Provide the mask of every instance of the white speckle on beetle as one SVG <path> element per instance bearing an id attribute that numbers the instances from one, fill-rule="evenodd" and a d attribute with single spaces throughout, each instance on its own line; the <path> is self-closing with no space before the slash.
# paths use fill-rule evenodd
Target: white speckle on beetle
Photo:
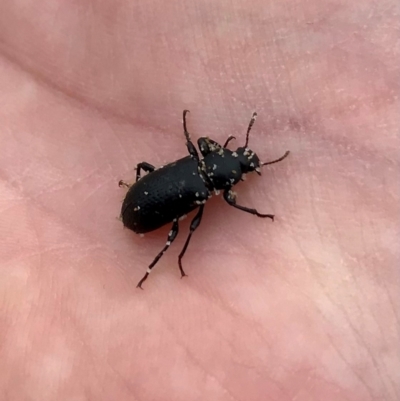
<path id="1" fill-rule="evenodd" d="M 223 156 L 224 154 L 224 152 L 222 148 L 218 151 L 218 152 L 219 155 Z"/>
<path id="2" fill-rule="evenodd" d="M 195 195 L 197 197 L 199 197 L 199 192 L 196 192 Z"/>
<path id="3" fill-rule="evenodd" d="M 152 270 L 149 268 L 145 271 L 149 274 L 150 274 Z"/>
<path id="4" fill-rule="evenodd" d="M 211 169 L 216 170 L 217 169 L 217 165 L 215 164 L 213 164 L 213 168 Z"/>
<path id="5" fill-rule="evenodd" d="M 200 205 L 202 204 L 202 201 L 197 200 L 196 199 L 195 204 Z"/>
<path id="6" fill-rule="evenodd" d="M 236 158 L 237 156 L 238 158 L 238 154 L 236 151 L 232 153 L 232 156 Z"/>
<path id="7" fill-rule="evenodd" d="M 241 177 L 242 180 L 245 181 L 247 177 L 247 176 L 244 172 Z"/>
<path id="8" fill-rule="evenodd" d="M 179 198 L 182 198 L 182 194 L 179 194 Z"/>
<path id="9" fill-rule="evenodd" d="M 181 221 L 187 218 L 187 215 L 185 214 L 181 216 L 180 216 L 178 220 Z"/>
<path id="10" fill-rule="evenodd" d="M 230 190 L 229 193 L 229 197 L 232 199 L 236 199 L 237 193 L 232 190 Z"/>
<path id="11" fill-rule="evenodd" d="M 232 171 L 233 174 L 237 174 L 237 171 L 236 170 L 232 170 Z"/>
<path id="12" fill-rule="evenodd" d="M 171 244 L 171 241 L 167 241 L 166 244 L 168 246 L 172 245 Z"/>
<path id="13" fill-rule="evenodd" d="M 148 192 L 146 191 L 144 191 L 144 195 L 148 195 Z"/>
<path id="14" fill-rule="evenodd" d="M 233 184 L 235 180 L 236 179 L 231 178 L 230 180 L 231 184 Z"/>
<path id="15" fill-rule="evenodd" d="M 140 206 L 136 206 L 134 209 L 134 211 L 139 211 L 140 210 Z"/>
<path id="16" fill-rule="evenodd" d="M 256 172 L 261 173 L 261 170 L 258 166 L 255 170 Z"/>
<path id="17" fill-rule="evenodd" d="M 255 166 L 253 162 L 251 162 L 250 165 L 250 167 L 254 167 Z"/>
<path id="18" fill-rule="evenodd" d="M 220 194 L 220 190 L 214 190 L 215 195 L 218 196 Z"/>

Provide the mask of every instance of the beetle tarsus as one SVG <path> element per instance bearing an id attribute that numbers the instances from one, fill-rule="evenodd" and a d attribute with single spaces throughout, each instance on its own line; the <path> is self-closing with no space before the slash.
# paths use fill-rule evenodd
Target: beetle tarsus
<path id="1" fill-rule="evenodd" d="M 122 180 L 120 180 L 118 184 L 118 185 L 120 188 L 124 187 L 128 189 L 129 189 L 131 185 L 128 183 Z"/>
<path id="2" fill-rule="evenodd" d="M 149 273 L 146 272 L 146 274 L 144 276 L 139 282 L 136 287 L 136 288 L 140 288 L 142 291 L 143 289 L 142 285 L 143 283 L 147 278 L 149 274 Z"/>

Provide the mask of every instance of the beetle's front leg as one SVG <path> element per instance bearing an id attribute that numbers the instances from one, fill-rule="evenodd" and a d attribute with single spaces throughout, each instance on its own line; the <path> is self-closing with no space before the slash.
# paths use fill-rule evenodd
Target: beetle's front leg
<path id="1" fill-rule="evenodd" d="M 141 177 L 140 173 L 142 169 L 143 170 L 146 172 L 153 172 L 155 169 L 156 168 L 152 165 L 146 162 L 140 162 L 142 163 L 138 163 L 136 167 L 136 183 Z"/>
<path id="2" fill-rule="evenodd" d="M 168 235 L 167 241 L 164 247 L 155 258 L 151 264 L 149 266 L 144 276 L 139 282 L 136 287 L 143 289 L 141 286 L 151 272 L 153 267 L 154 267 L 159 260 L 175 239 L 179 231 L 178 219 L 174 219 L 172 227 Z"/>
<path id="3" fill-rule="evenodd" d="M 226 148 L 230 141 L 234 139 L 236 139 L 236 137 L 231 135 L 227 138 L 227 139 L 223 146 L 223 148 Z"/>
<path id="4" fill-rule="evenodd" d="M 239 205 L 236 204 L 236 196 L 231 189 L 226 189 L 223 194 L 225 201 L 230 205 L 238 209 L 256 216 L 263 218 L 269 218 L 273 220 L 274 220 L 274 215 L 270 214 L 263 214 L 259 213 L 256 209 L 246 207 Z"/>

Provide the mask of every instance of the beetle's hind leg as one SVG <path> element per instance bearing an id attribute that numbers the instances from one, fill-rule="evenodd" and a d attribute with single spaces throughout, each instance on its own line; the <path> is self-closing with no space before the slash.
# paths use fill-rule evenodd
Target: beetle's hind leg
<path id="1" fill-rule="evenodd" d="M 193 219 L 190 226 L 190 231 L 183 248 L 180 254 L 179 253 L 178 261 L 179 267 L 181 274 L 181 279 L 182 277 L 187 276 L 184 271 L 182 265 L 182 259 L 186 251 L 193 233 L 199 226 L 201 222 L 202 217 L 204 208 L 204 205 L 201 205 L 197 213 Z"/>
<path id="2" fill-rule="evenodd" d="M 151 273 L 152 269 L 163 255 L 175 239 L 179 231 L 178 219 L 174 219 L 172 227 L 168 235 L 167 241 L 164 247 L 149 266 L 145 274 L 142 279 L 141 279 L 137 285 L 137 287 L 143 289 L 142 286 L 143 282 L 147 279 L 148 275 Z"/>
<path id="3" fill-rule="evenodd" d="M 142 169 L 143 170 L 146 172 L 153 172 L 155 169 L 156 168 L 152 165 L 146 162 L 140 162 L 142 163 L 138 163 L 136 167 L 136 183 L 141 177 L 140 173 Z"/>

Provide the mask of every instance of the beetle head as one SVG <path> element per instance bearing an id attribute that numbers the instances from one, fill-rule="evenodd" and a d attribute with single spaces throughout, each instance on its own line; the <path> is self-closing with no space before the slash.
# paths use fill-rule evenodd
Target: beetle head
<path id="1" fill-rule="evenodd" d="M 276 163 L 284 159 L 289 155 L 289 151 L 285 152 L 283 156 L 275 160 L 268 162 L 262 163 L 254 152 L 248 148 L 249 136 L 252 127 L 257 117 L 257 113 L 254 112 L 249 123 L 246 135 L 246 139 L 244 147 L 239 147 L 236 152 L 238 156 L 243 173 L 247 173 L 249 172 L 256 171 L 261 176 L 261 166 L 263 166 L 271 164 Z"/>
<path id="2" fill-rule="evenodd" d="M 242 173 L 249 173 L 255 171 L 257 172 L 257 174 L 261 175 L 261 168 L 260 168 L 262 164 L 259 159 L 257 155 L 257 154 L 247 147 L 239 147 L 236 151 L 237 156 L 241 166 Z"/>

